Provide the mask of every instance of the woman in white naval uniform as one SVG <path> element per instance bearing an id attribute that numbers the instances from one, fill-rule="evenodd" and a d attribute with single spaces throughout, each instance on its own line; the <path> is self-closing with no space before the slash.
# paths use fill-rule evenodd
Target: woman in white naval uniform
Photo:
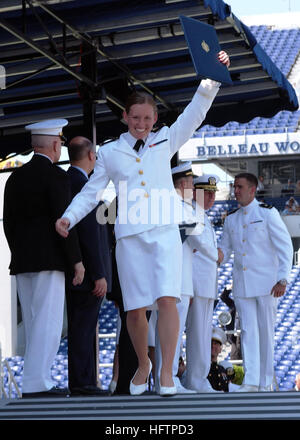
<path id="1" fill-rule="evenodd" d="M 211 348 L 212 326 L 213 311 L 214 301 L 217 297 L 218 290 L 217 269 L 218 251 L 215 231 L 207 214 L 205 212 L 204 216 L 204 229 L 202 235 L 202 239 L 206 244 L 206 253 L 197 250 L 193 255 L 193 289 L 194 297 L 188 312 L 186 328 L 186 373 L 185 386 L 190 389 L 200 392 L 214 392 L 207 378 L 210 370 L 211 362 Z M 203 201 L 205 211 L 209 210 L 213 206 L 217 189 L 218 176 L 207 174 L 194 178 L 194 200 L 196 200 L 196 191 L 204 190 Z"/>
<path id="2" fill-rule="evenodd" d="M 161 395 L 167 395 L 176 393 L 172 378 L 172 367 L 178 332 L 178 319 L 176 303 L 180 297 L 181 273 L 181 242 L 177 224 L 172 216 L 153 205 L 160 191 L 168 192 L 171 204 L 173 188 L 170 166 L 170 159 L 189 138 L 204 119 L 219 88 L 219 84 L 209 79 L 201 82 L 191 102 L 171 127 L 164 127 L 155 133 L 151 131 L 157 119 L 157 112 L 152 97 L 145 94 L 136 94 L 133 100 L 129 101 L 123 116 L 128 125 L 128 132 L 121 135 L 117 141 L 108 143 L 99 149 L 94 173 L 80 193 L 75 197 L 63 216 L 56 224 L 57 231 L 63 236 L 67 236 L 68 231 L 95 207 L 110 179 L 114 183 L 118 199 L 118 213 L 115 226 L 117 263 L 125 310 L 128 311 L 127 324 L 129 333 L 139 361 L 139 367 L 130 384 L 130 394 L 142 394 L 147 388 L 147 379 L 152 366 L 148 358 L 148 326 L 145 310 L 156 305 L 159 310 L 158 326 L 163 355 L 161 374 Z M 220 52 L 219 61 L 229 66 L 229 56 L 224 52 Z M 138 153 L 135 148 L 137 139 L 145 142 L 144 146 Z"/>
<path id="3" fill-rule="evenodd" d="M 234 186 L 236 199 L 241 207 L 231 213 L 226 217 L 220 247 L 224 255 L 223 263 L 228 260 L 232 252 L 234 252 L 233 281 L 233 295 L 240 321 L 242 354 L 245 372 L 243 383 L 238 391 L 242 392 L 261 391 L 271 391 L 274 373 L 273 359 L 274 349 L 274 330 L 278 298 L 284 294 L 292 265 L 293 255 L 293 249 L 290 236 L 276 208 L 258 202 L 255 198 L 255 193 L 257 186 L 257 178 L 251 173 L 240 173 L 235 178 Z"/>

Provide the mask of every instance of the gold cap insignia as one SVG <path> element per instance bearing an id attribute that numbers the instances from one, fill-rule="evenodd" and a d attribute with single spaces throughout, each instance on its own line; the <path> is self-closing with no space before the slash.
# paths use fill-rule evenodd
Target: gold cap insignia
<path id="1" fill-rule="evenodd" d="M 202 47 L 205 52 L 209 52 L 210 51 L 210 47 L 209 46 L 205 41 L 204 39 L 201 44 Z"/>
<path id="2" fill-rule="evenodd" d="M 209 177 L 208 181 L 209 185 L 216 185 L 216 181 L 215 177 Z"/>

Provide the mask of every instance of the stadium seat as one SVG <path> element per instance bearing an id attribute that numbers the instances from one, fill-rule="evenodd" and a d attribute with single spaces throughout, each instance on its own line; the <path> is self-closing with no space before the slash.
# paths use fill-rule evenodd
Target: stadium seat
<path id="1" fill-rule="evenodd" d="M 259 44 L 263 47 L 280 70 L 287 76 L 291 69 L 300 51 L 300 29 L 269 30 L 267 26 L 251 26 L 250 28 L 257 40 Z M 273 117 L 268 119 L 264 118 L 255 118 L 247 124 L 240 124 L 234 121 L 226 124 L 222 128 L 217 128 L 206 126 L 209 134 L 208 135 L 212 134 L 216 136 L 232 136 L 244 134 L 245 131 L 247 135 L 258 134 L 265 134 L 289 132 L 296 132 L 300 118 L 300 110 L 292 113 L 283 110 Z"/>

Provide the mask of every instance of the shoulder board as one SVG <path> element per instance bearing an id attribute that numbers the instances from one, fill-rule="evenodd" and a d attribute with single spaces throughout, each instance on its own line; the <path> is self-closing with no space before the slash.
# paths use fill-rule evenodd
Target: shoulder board
<path id="1" fill-rule="evenodd" d="M 152 132 L 156 133 L 157 132 L 162 128 L 167 125 L 163 123 L 158 125 L 152 129 Z"/>
<path id="2" fill-rule="evenodd" d="M 259 205 L 260 207 L 269 209 L 273 208 L 273 205 L 271 205 L 264 203 L 260 203 Z"/>
<path id="3" fill-rule="evenodd" d="M 118 138 L 119 137 L 114 137 L 116 138 L 112 138 L 103 142 L 100 144 L 99 145 L 100 147 L 109 143 L 112 142 L 116 141 Z"/>
<path id="4" fill-rule="evenodd" d="M 238 211 L 240 208 L 237 208 L 233 210 L 228 213 L 227 216 L 228 216 Z"/>

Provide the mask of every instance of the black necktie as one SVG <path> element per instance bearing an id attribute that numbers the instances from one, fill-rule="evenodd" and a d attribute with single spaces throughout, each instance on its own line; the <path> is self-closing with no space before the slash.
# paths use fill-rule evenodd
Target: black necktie
<path id="1" fill-rule="evenodd" d="M 140 147 L 144 145 L 144 141 L 142 139 L 138 139 L 135 144 L 133 148 L 134 148 L 134 150 L 138 152 L 140 148 Z"/>

